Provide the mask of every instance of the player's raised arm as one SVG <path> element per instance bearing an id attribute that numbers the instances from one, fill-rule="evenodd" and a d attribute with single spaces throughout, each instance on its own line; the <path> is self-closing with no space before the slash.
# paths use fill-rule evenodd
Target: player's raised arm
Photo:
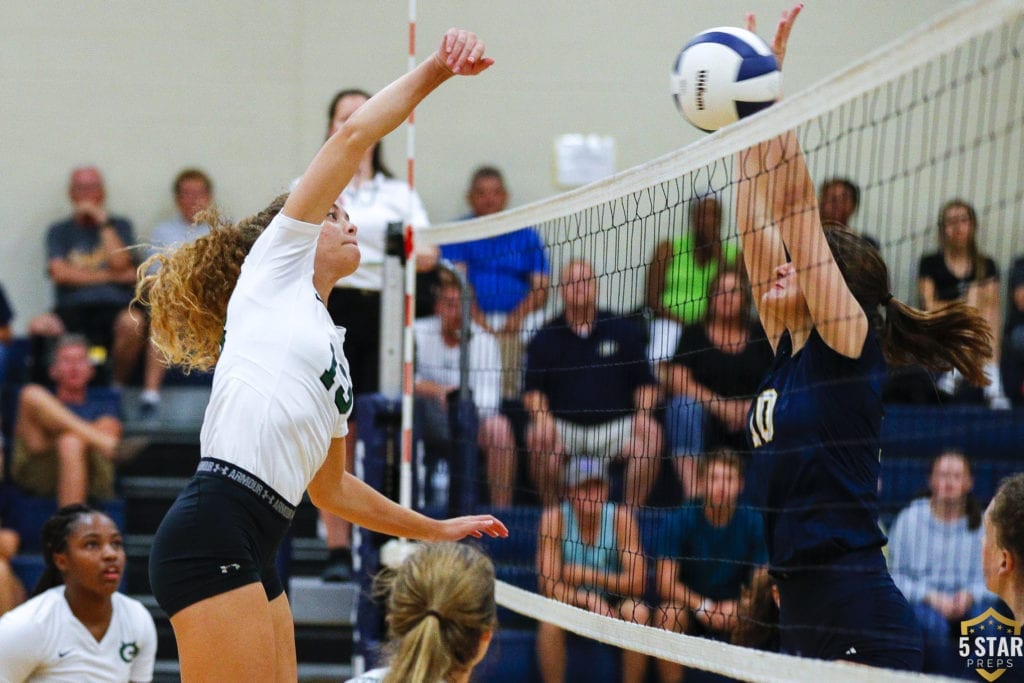
<path id="1" fill-rule="evenodd" d="M 396 128 L 425 97 L 453 75 L 476 75 L 488 68 L 494 60 L 484 56 L 485 45 L 473 32 L 453 28 L 446 32 L 437 51 L 413 70 L 393 82 L 363 104 L 321 148 L 284 206 L 283 212 L 293 219 L 319 224 L 354 174 L 365 151 L 382 137 Z"/>
<path id="2" fill-rule="evenodd" d="M 762 310 L 762 297 L 776 282 L 775 270 L 787 261 L 786 250 L 770 210 L 770 203 L 774 200 L 773 193 L 774 182 L 769 172 L 778 165 L 782 157 L 780 146 L 769 140 L 739 153 L 737 168 L 738 189 L 737 208 L 737 222 L 744 260 L 753 292 L 753 298 L 763 327 L 774 350 L 784 329 L 783 325 Z M 778 68 L 782 69 L 791 29 L 804 5 L 800 3 L 782 14 L 771 46 L 775 55 Z M 753 12 L 746 15 L 746 29 L 756 33 L 756 21 Z"/>

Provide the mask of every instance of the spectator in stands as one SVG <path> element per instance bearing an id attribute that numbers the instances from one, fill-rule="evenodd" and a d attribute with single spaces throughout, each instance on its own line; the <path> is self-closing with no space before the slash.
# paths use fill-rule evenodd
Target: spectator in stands
<path id="1" fill-rule="evenodd" d="M 490 559 L 480 550 L 470 545 L 447 542 L 421 546 L 394 571 L 386 570 L 377 577 L 376 589 L 386 597 L 388 608 L 388 667 L 369 671 L 347 683 L 432 683 L 439 681 L 454 683 L 469 683 L 474 668 L 486 655 L 497 625 L 495 591 L 495 569 Z"/>
<path id="2" fill-rule="evenodd" d="M 147 257 L 165 250 L 172 249 L 185 242 L 209 233 L 210 226 L 204 222 L 196 222 L 197 215 L 209 208 L 212 201 L 213 183 L 205 172 L 195 168 L 186 168 L 177 175 L 172 187 L 178 215 L 157 225 L 150 236 Z M 167 372 L 167 367 L 158 349 L 151 342 L 147 347 L 143 381 L 143 390 L 140 395 L 142 417 L 154 416 L 160 403 L 160 391 Z"/>
<path id="3" fill-rule="evenodd" d="M 662 603 L 654 612 L 653 625 L 677 632 L 728 640 L 737 625 L 738 608 L 743 587 L 749 584 L 754 576 L 763 573 L 768 559 L 760 513 L 738 504 L 743 483 L 743 464 L 738 454 L 732 450 L 722 449 L 709 453 L 701 462 L 699 474 L 703 482 L 702 501 L 697 505 L 687 505 L 676 510 L 673 517 L 662 524 L 661 544 L 657 551 L 657 591 Z M 672 662 L 660 661 L 659 666 L 662 683 L 677 683 L 683 680 L 683 667 Z"/>
<path id="4" fill-rule="evenodd" d="M 1024 618 L 1024 473 L 1019 473 L 1003 480 L 984 514 L 984 528 L 982 544 L 982 564 L 986 587 L 997 595 L 1009 606 L 1017 620 Z"/>
<path id="5" fill-rule="evenodd" d="M 35 351 L 38 364 L 45 355 L 46 338 L 54 339 L 67 332 L 84 334 L 93 346 L 103 347 L 110 355 L 112 378 L 115 384 L 123 385 L 128 382 L 146 342 L 146 328 L 139 315 L 133 315 L 128 307 L 136 280 L 135 262 L 128 248 L 135 243 L 131 222 L 108 211 L 103 178 L 97 168 L 89 166 L 74 169 L 70 176 L 69 196 L 73 209 L 72 216 L 50 226 L 46 239 L 49 276 L 54 283 L 56 307 L 53 312 L 38 316 L 29 323 L 29 333 L 36 337 Z"/>
<path id="6" fill-rule="evenodd" d="M 955 638 L 960 635 L 960 621 L 983 611 L 994 603 L 994 598 L 986 591 L 981 563 L 982 509 L 972 494 L 973 479 L 969 462 L 965 455 L 955 450 L 947 450 L 933 460 L 927 495 L 914 501 L 896 517 L 889 539 L 889 564 L 893 579 L 912 607 L 923 633 L 925 647 L 924 672 L 954 675 L 963 667 L 956 657 Z"/>
<path id="7" fill-rule="evenodd" d="M 667 357 L 676 346 L 682 327 L 700 321 L 706 312 L 710 284 L 720 268 L 732 266 L 737 262 L 738 248 L 735 240 L 722 240 L 722 209 L 718 195 L 709 194 L 691 200 L 689 209 L 690 229 L 680 237 L 666 240 L 657 245 L 648 271 L 646 289 L 646 305 L 655 320 L 651 331 L 651 357 L 655 360 Z"/>
<path id="8" fill-rule="evenodd" d="M 993 259 L 981 252 L 977 243 L 978 220 L 974 206 L 961 199 L 953 199 L 943 204 L 938 217 L 939 251 L 922 256 L 919 263 L 918 284 L 922 307 L 928 311 L 933 311 L 955 301 L 963 301 L 979 310 L 985 318 L 993 334 L 993 359 L 986 365 L 985 372 L 990 384 L 982 390 L 984 398 L 992 408 L 1008 408 L 1009 403 L 1003 392 L 999 369 L 1001 300 L 998 269 Z M 958 372 L 951 371 L 941 374 L 937 385 L 940 390 L 953 397 L 961 389 L 962 377 Z"/>
<path id="9" fill-rule="evenodd" d="M 2 285 L 0 285 L 0 387 L 2 387 L 6 379 L 6 374 L 8 362 L 8 355 L 7 350 L 9 345 L 13 338 L 13 334 L 11 323 L 13 316 L 13 311 L 7 299 Z"/>
<path id="10" fill-rule="evenodd" d="M 464 267 L 469 281 L 475 291 L 477 309 L 474 317 L 480 324 L 496 333 L 519 333 L 527 316 L 543 307 L 546 301 L 550 270 L 543 243 L 535 230 L 528 227 L 494 237 L 446 245 L 441 248 L 441 256 Z M 469 220 L 501 212 L 507 208 L 508 195 L 501 172 L 496 167 L 482 166 L 474 171 L 466 198 L 472 210 L 460 220 Z"/>
<path id="11" fill-rule="evenodd" d="M 98 681 L 122 683 L 152 680 L 157 650 L 157 631 L 148 609 L 139 602 L 118 592 L 126 562 L 122 536 L 116 524 L 106 515 L 83 505 L 63 507 L 45 523 L 42 533 L 43 554 L 46 566 L 30 600 L 0 618 L 0 670 L 6 682 L 21 683 L 28 681 Z"/>
<path id="12" fill-rule="evenodd" d="M 850 221 L 858 209 L 860 200 L 860 187 L 847 177 L 835 177 L 823 181 L 819 190 L 819 210 L 822 223 L 831 222 L 840 224 L 859 234 Z M 875 247 L 879 247 L 878 241 L 870 236 L 864 235 L 865 239 Z"/>
<path id="13" fill-rule="evenodd" d="M 650 610 L 642 603 L 646 564 L 640 545 L 638 523 L 629 508 L 609 502 L 606 465 L 598 457 L 586 456 L 573 458 L 565 468 L 567 499 L 545 509 L 539 522 L 537 565 L 540 592 L 547 597 L 599 614 L 645 625 L 650 621 Z M 541 676 L 544 683 L 563 683 L 567 660 L 565 632 L 549 622 L 538 622 L 537 647 Z M 646 667 L 646 656 L 632 651 L 622 651 L 622 683 L 641 683 Z"/>
<path id="14" fill-rule="evenodd" d="M 16 530 L 2 527 L 6 522 L 11 511 L 10 488 L 8 484 L 0 482 L 0 508 L 2 516 L 0 520 L 0 616 L 25 601 L 25 589 L 13 568 L 11 562 L 12 558 L 17 554 L 20 544 L 20 536 Z M 0 462 L 2 462 L 2 449 L 0 449 Z"/>
<path id="15" fill-rule="evenodd" d="M 329 313 L 336 324 L 345 328 L 344 353 L 350 364 L 352 384 L 358 395 L 379 392 L 381 297 L 386 232 L 390 222 L 422 228 L 429 225 L 428 215 L 420 196 L 406 181 L 395 178 L 384 163 L 380 142 L 367 149 L 356 172 L 338 199 L 351 223 L 358 227 L 357 237 L 361 258 L 359 266 L 353 274 L 340 280 L 332 290 L 327 303 Z M 321 511 L 320 516 L 325 528 L 329 559 L 321 578 L 328 581 L 347 581 L 352 578 L 351 525 L 340 517 Z M 329 104 L 325 139 L 331 137 L 371 95 L 357 88 L 338 91 Z M 348 424 L 347 453 L 354 453 L 357 440 L 355 412 Z M 417 268 L 422 271 L 431 270 L 436 259 L 417 254 Z M 346 460 L 347 471 L 352 472 L 354 457 Z"/>
<path id="16" fill-rule="evenodd" d="M 860 189 L 858 185 L 848 178 L 840 177 L 833 177 L 822 182 L 819 191 L 819 208 L 822 222 L 830 221 L 838 223 L 852 229 L 851 219 L 859 207 Z"/>
<path id="17" fill-rule="evenodd" d="M 561 477 L 569 456 L 592 455 L 607 460 L 622 458 L 625 462 L 625 504 L 643 505 L 653 486 L 660 462 L 662 443 L 661 427 L 653 414 L 657 395 L 656 384 L 645 353 L 642 330 L 631 321 L 598 309 L 597 282 L 589 262 L 574 259 L 563 267 L 560 280 L 565 312 L 541 328 L 529 343 L 523 402 L 530 420 L 526 435 L 532 477 L 545 505 L 556 503 L 561 490 Z"/>
<path id="18" fill-rule="evenodd" d="M 415 396 L 422 401 L 426 415 L 425 427 L 428 443 L 450 455 L 452 441 L 448 419 L 448 396 L 459 389 L 462 324 L 462 290 L 454 276 L 442 277 L 436 289 L 435 316 L 417 320 L 415 325 L 416 367 Z M 469 383 L 479 416 L 478 446 L 484 456 L 491 504 L 497 507 L 509 507 L 512 503 L 517 469 L 515 444 L 511 426 L 507 417 L 499 412 L 501 398 L 500 393 L 501 358 L 498 344 L 493 335 L 473 321 L 467 349 L 469 356 Z"/>
<path id="19" fill-rule="evenodd" d="M 1002 368 L 1005 381 L 1004 386 L 1009 399 L 1015 404 L 1024 404 L 1024 256 L 1016 259 L 1012 265 L 1008 288 L 1008 300 L 1006 325 L 1003 345 Z"/>
<path id="20" fill-rule="evenodd" d="M 746 449 L 746 421 L 750 403 L 772 361 L 772 350 L 760 325 L 751 319 L 753 308 L 749 286 L 738 269 L 728 268 L 719 271 L 710 284 L 708 306 L 702 320 L 685 327 L 672 361 L 658 367 L 668 398 L 666 409 L 666 431 L 670 451 L 686 500 L 697 496 L 696 465 L 698 457 L 704 452 L 725 446 L 738 450 Z"/>
<path id="21" fill-rule="evenodd" d="M 89 342 L 81 335 L 66 335 L 57 341 L 49 371 L 54 385 L 53 393 L 41 385 L 27 384 L 20 393 L 11 463 L 13 482 L 35 496 L 56 496 L 59 506 L 85 502 L 87 498 L 107 499 L 113 497 L 115 465 L 133 458 L 147 443 L 141 438 L 122 438 L 123 427 L 119 418 L 119 401 L 108 397 L 98 398 L 87 388 L 95 371 L 88 355 Z"/>
<path id="22" fill-rule="evenodd" d="M 543 309 L 547 299 L 550 269 L 544 246 L 535 230 L 527 227 L 497 236 L 441 246 L 441 255 L 464 269 L 476 295 L 474 320 L 497 335 L 501 344 L 506 371 L 505 395 L 518 396 L 521 384 L 523 343 L 539 323 L 523 325 Z M 466 197 L 471 210 L 462 220 L 482 217 L 505 211 L 508 201 L 508 195 L 501 172 L 493 166 L 481 166 L 474 171 Z"/>

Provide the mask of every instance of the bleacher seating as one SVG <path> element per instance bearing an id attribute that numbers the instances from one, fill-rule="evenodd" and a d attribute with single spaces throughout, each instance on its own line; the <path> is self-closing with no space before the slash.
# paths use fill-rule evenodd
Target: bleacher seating
<path id="1" fill-rule="evenodd" d="M 1001 478 L 1024 469 L 1018 455 L 1024 440 L 1024 413 L 1017 411 L 996 412 L 970 406 L 888 406 L 883 426 L 880 495 L 884 521 L 888 521 L 926 486 L 931 459 L 946 447 L 958 447 L 970 457 L 975 474 L 975 494 L 986 504 Z M 122 472 L 123 479 L 130 483 L 130 491 L 121 490 L 127 500 L 118 499 L 103 506 L 127 534 L 133 557 L 125 589 L 141 597 L 148 586 L 143 559 L 153 530 L 180 484 L 193 469 L 198 453 L 194 434 L 186 438 L 174 424 L 145 456 Z M 480 543 L 494 559 L 500 579 L 529 590 L 538 590 L 535 563 L 540 508 L 533 504 L 492 511 L 510 527 L 509 539 L 482 539 Z M 492 649 L 480 667 L 478 679 L 498 682 L 536 680 L 535 622 L 503 608 L 499 610 L 500 623 Z M 22 537 L 22 552 L 12 564 L 30 588 L 43 568 L 38 543 L 40 524 L 57 508 L 52 500 L 42 500 L 14 491 L 3 511 L 3 525 L 17 529 Z M 570 636 L 570 680 L 616 680 L 619 658 L 616 649 Z M 293 531 L 301 542 L 292 563 L 308 576 L 322 561 L 323 545 L 313 540 L 315 520 L 308 503 L 303 503 Z M 28 342 L 20 339 L 10 357 L 17 366 L 8 376 L 9 383 L 2 388 L 4 431 L 8 436 L 13 425 L 20 380 L 26 377 Z M 670 509 L 647 508 L 638 513 L 642 546 L 651 555 Z M 208 383 L 208 377 L 168 378 L 170 404 L 173 409 L 191 400 L 188 385 Z M 313 632 L 309 625 L 297 629 L 300 656 L 307 659 L 321 656 L 313 651 L 328 631 Z M 173 640 L 165 621 L 161 621 L 161 658 L 173 657 Z M 336 634 L 327 645 L 336 652 L 339 648 Z M 185 385 L 181 398 L 175 395 L 175 387 Z M 653 581 L 653 566 L 649 573 L 648 598 Z M 532 501 L 526 494 L 516 501 Z"/>

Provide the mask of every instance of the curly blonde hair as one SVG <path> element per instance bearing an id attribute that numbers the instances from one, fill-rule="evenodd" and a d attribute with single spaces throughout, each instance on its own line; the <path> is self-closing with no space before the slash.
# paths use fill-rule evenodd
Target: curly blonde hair
<path id="1" fill-rule="evenodd" d="M 288 195 L 282 194 L 263 210 L 234 224 L 227 222 L 217 209 L 208 209 L 196 215 L 195 222 L 208 224 L 211 228 L 208 234 L 150 257 L 139 266 L 139 279 L 134 302 L 146 306 L 149 310 L 152 341 L 163 354 L 168 362 L 187 371 L 212 369 L 220 355 L 228 302 L 237 282 L 243 262 L 256 240 L 282 208 Z M 145 274 L 155 265 L 159 268 L 152 274 Z"/>

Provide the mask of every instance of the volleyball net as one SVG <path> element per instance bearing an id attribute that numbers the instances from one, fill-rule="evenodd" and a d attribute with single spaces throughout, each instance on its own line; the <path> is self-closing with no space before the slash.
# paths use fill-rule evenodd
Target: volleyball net
<path id="1" fill-rule="evenodd" d="M 1024 6 L 1013 0 L 983 0 L 957 7 L 838 75 L 694 144 L 613 177 L 544 201 L 469 222 L 441 225 L 418 234 L 419 242 L 438 245 L 455 262 L 466 262 L 481 316 L 495 334 L 478 329 L 471 344 L 469 379 L 480 417 L 476 436 L 483 454 L 476 479 L 457 483 L 501 504 L 513 538 L 488 545 L 499 568 L 499 604 L 521 617 L 539 620 L 596 641 L 743 680 L 905 680 L 911 675 L 773 654 L 771 583 L 761 578 L 767 561 L 758 539 L 760 510 L 750 504 L 745 415 L 765 365 L 753 323 L 736 226 L 738 153 L 756 143 L 795 130 L 816 189 L 822 187 L 821 210 L 838 212 L 853 200 L 849 228 L 877 242 L 888 266 L 895 298 L 920 306 L 919 279 L 985 309 L 1001 356 L 1005 396 L 1020 397 L 1019 350 L 1002 325 L 1014 322 L 1013 261 L 1024 254 L 1024 95 Z M 1014 444 L 1020 444 L 1020 412 L 1002 409 L 993 390 L 973 395 L 959 378 L 901 371 L 889 377 L 880 487 L 883 524 L 889 528 L 933 476 L 933 457 L 952 449 L 965 453 L 974 495 L 984 504 L 1002 475 L 1013 471 Z M 474 281 L 472 258 L 531 266 L 548 275 L 538 310 L 524 316 L 507 299 L 501 274 Z M 996 270 L 977 279 L 942 257 L 939 244 L 954 240 L 955 215 L 940 211 L 953 199 L 962 199 L 976 217 L 968 270 Z M 951 553 L 908 529 L 899 551 L 929 558 Z M 568 320 L 562 305 L 595 294 L 601 313 L 596 321 Z M 427 375 L 453 371 L 440 356 L 418 348 L 417 372 Z M 921 561 L 890 556 L 913 581 Z M 557 417 L 552 428 L 538 410 L 549 406 Z M 540 247 L 531 247 L 523 228 L 540 237 Z M 707 530 L 724 524 L 733 530 L 724 537 Z M 743 324 L 717 326 L 732 315 Z M 462 472 L 448 467 L 454 486 Z"/>

